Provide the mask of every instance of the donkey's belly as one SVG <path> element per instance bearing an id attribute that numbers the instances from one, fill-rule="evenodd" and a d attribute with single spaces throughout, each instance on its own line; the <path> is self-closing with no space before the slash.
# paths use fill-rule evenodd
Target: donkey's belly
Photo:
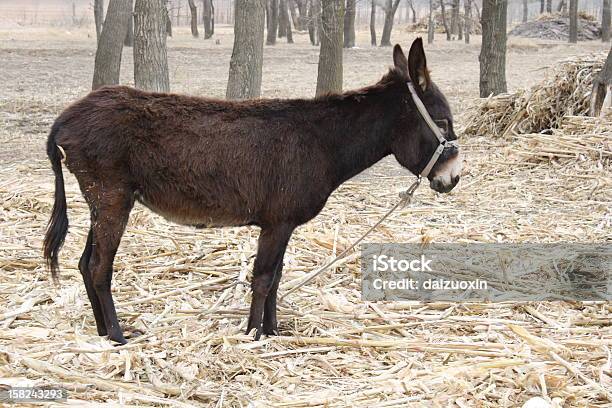
<path id="1" fill-rule="evenodd" d="M 193 201 L 185 197 L 172 197 L 158 198 L 148 197 L 139 191 L 135 191 L 135 199 L 154 212 L 160 215 L 166 219 L 177 224 L 193 226 L 197 228 L 202 228 L 225 227 L 250 225 L 257 224 L 254 220 L 246 214 L 238 214 L 226 208 L 219 206 L 208 206 L 199 202 Z"/>

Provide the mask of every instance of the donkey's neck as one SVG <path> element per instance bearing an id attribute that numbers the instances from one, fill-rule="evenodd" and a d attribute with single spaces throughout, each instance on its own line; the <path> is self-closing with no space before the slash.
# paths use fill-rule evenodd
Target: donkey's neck
<path id="1" fill-rule="evenodd" d="M 378 84 L 372 87 L 346 93 L 342 95 L 334 95 L 323 98 L 321 102 L 330 104 L 329 109 L 334 113 L 322 124 L 329 129 L 321 136 L 325 139 L 324 144 L 329 151 L 332 161 L 332 168 L 334 188 L 370 167 L 391 153 L 391 143 L 392 129 L 400 112 L 399 108 L 401 99 L 392 83 L 382 85 Z"/>

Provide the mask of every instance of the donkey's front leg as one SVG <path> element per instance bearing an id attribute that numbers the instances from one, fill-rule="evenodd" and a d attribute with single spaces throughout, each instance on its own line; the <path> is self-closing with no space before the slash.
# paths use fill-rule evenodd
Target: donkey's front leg
<path id="1" fill-rule="evenodd" d="M 247 335 L 252 329 L 256 329 L 256 339 L 259 339 L 263 331 L 262 326 L 264 307 L 267 297 L 275 281 L 276 272 L 280 273 L 285 250 L 294 227 L 287 224 L 283 224 L 270 227 L 262 228 L 258 243 L 258 250 L 254 265 L 252 284 L 252 298 L 247 329 Z"/>
<path id="2" fill-rule="evenodd" d="M 282 275 L 283 263 L 279 262 L 274 273 L 274 279 L 265 301 L 263 319 L 263 334 L 270 335 L 278 335 L 277 312 L 276 308 L 277 300 L 277 294 L 279 285 Z"/>

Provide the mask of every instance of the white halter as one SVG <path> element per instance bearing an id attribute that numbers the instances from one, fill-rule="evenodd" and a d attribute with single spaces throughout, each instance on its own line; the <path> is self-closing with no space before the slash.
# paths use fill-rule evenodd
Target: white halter
<path id="1" fill-rule="evenodd" d="M 412 98 L 418 110 L 425 121 L 438 140 L 439 144 L 428 163 L 418 177 L 426 178 L 442 153 L 447 144 L 459 147 L 457 141 L 448 141 L 442 134 L 439 127 L 434 122 L 413 86 L 412 82 L 407 82 Z"/>

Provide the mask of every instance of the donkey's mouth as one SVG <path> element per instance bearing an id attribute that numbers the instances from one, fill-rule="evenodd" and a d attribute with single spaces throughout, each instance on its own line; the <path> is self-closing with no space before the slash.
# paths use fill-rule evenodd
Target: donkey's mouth
<path id="1" fill-rule="evenodd" d="M 460 176 L 458 175 L 453 178 L 447 177 L 434 177 L 430 182 L 430 187 L 435 191 L 441 193 L 448 193 L 458 184 Z"/>

